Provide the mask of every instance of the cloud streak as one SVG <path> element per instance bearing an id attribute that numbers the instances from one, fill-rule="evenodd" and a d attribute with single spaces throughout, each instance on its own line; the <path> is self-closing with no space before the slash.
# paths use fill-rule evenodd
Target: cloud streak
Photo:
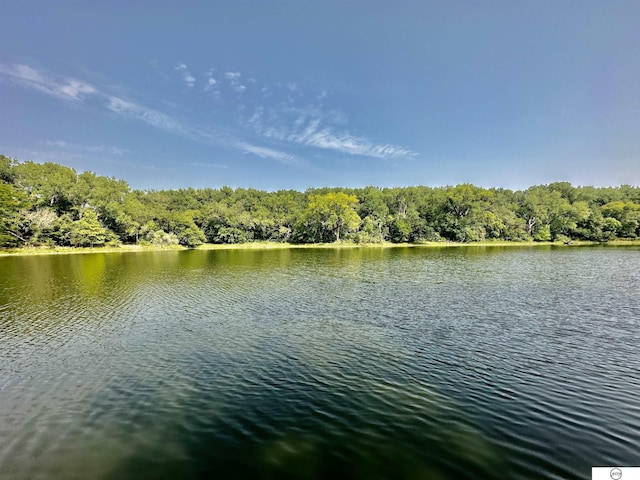
<path id="1" fill-rule="evenodd" d="M 206 128 L 182 121 L 164 112 L 108 92 L 81 80 L 53 75 L 23 64 L 11 65 L 0 64 L 0 78 L 22 86 L 74 104 L 82 104 L 91 100 L 92 105 L 100 105 L 104 111 L 120 117 L 145 123 L 153 128 L 201 143 L 233 149 L 287 165 L 300 165 L 305 163 L 297 157 L 282 150 L 287 147 L 305 147 L 336 152 L 344 155 L 365 157 L 389 160 L 413 157 L 417 154 L 403 146 L 387 143 L 377 143 L 364 136 L 356 135 L 343 129 L 347 118 L 339 112 L 324 110 L 322 105 L 296 108 L 288 102 L 272 108 L 258 107 L 248 120 L 240 122 L 241 127 L 250 129 L 260 137 L 281 146 L 277 148 L 257 144 L 214 128 Z M 225 71 L 216 79 L 212 69 L 204 75 L 204 89 L 215 95 L 221 84 L 225 84 L 240 95 L 247 90 L 242 74 L 236 71 Z M 117 156 L 128 152 L 123 149 L 102 146 L 83 147 L 58 140 L 54 140 L 48 145 L 53 147 L 109 153 Z M 185 84 L 191 88 L 197 83 L 186 64 L 178 63 L 175 70 L 181 73 Z M 297 83 L 290 82 L 281 88 L 287 92 L 302 91 Z M 319 97 L 325 98 L 327 94 L 324 90 Z"/>
<path id="2" fill-rule="evenodd" d="M 268 159 L 272 159 L 284 164 L 291 165 L 299 163 L 297 159 L 293 156 L 283 152 L 269 148 L 257 146 L 245 142 L 241 142 L 235 145 L 246 153 L 250 153 L 262 158 Z"/>
<path id="3" fill-rule="evenodd" d="M 97 89 L 93 86 L 87 83 L 73 79 L 69 79 L 57 78 L 43 73 L 29 66 L 21 64 L 7 66 L 0 63 L 0 73 L 15 83 L 20 84 L 61 99 L 77 102 L 97 93 Z"/>
<path id="4" fill-rule="evenodd" d="M 325 124 L 338 121 L 343 122 L 340 116 L 324 114 L 319 108 L 309 107 L 305 109 L 286 109 L 279 111 L 272 109 L 265 113 L 265 108 L 258 108 L 247 122 L 258 134 L 266 138 L 309 147 L 335 151 L 343 154 L 362 156 L 387 160 L 414 157 L 416 153 L 407 148 L 398 145 L 388 144 L 377 144 L 365 137 L 353 135 L 347 132 L 336 132 L 334 126 Z"/>
<path id="5" fill-rule="evenodd" d="M 45 140 L 44 144 L 51 147 L 55 147 L 63 149 L 78 150 L 102 153 L 106 153 L 114 155 L 124 155 L 130 153 L 130 150 L 123 148 L 113 146 L 95 145 L 82 145 L 61 140 Z"/>
<path id="6" fill-rule="evenodd" d="M 151 126 L 169 133 L 181 135 L 191 139 L 196 139 L 192 131 L 187 127 L 170 116 L 159 111 L 136 103 L 125 100 L 119 97 L 109 96 L 106 108 L 111 111 L 122 116 L 141 121 Z"/>
<path id="7" fill-rule="evenodd" d="M 184 123 L 167 114 L 155 109 L 121 97 L 109 94 L 88 83 L 73 79 L 50 75 L 26 65 L 8 65 L 0 64 L 0 76 L 21 86 L 38 91 L 59 99 L 79 104 L 91 99 L 101 101 L 104 110 L 125 118 L 136 120 L 147 124 L 159 130 L 202 143 L 236 149 L 266 159 L 270 159 L 289 165 L 299 163 L 295 157 L 284 152 L 263 146 L 257 146 L 228 134 L 223 134 Z M 47 146 L 72 149 L 84 149 L 88 151 L 102 151 L 118 155 L 127 153 L 127 150 L 104 146 L 85 147 L 60 140 L 50 140 Z M 240 76 L 239 72 L 226 72 L 233 84 Z M 175 69 L 188 73 L 186 65 L 181 63 Z M 234 86 L 243 91 L 245 87 L 238 83 Z M 215 80 L 211 75 L 209 85 L 215 85 Z M 188 85 L 191 81 L 185 77 Z"/>
<path id="8" fill-rule="evenodd" d="M 293 135 L 289 137 L 297 143 L 318 148 L 332 150 L 351 155 L 356 155 L 365 156 L 382 159 L 393 159 L 404 158 L 417 155 L 415 153 L 401 146 L 389 144 L 375 144 L 363 137 L 357 137 L 346 133 L 336 134 L 328 128 L 322 130 L 314 131 L 310 134 L 306 132 L 302 135 Z"/>

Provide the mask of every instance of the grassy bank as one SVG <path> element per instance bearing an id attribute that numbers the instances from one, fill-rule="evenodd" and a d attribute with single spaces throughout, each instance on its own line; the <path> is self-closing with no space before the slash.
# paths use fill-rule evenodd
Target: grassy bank
<path id="1" fill-rule="evenodd" d="M 432 242 L 416 244 L 406 243 L 386 243 L 357 244 L 349 242 L 318 244 L 295 244 L 275 242 L 253 242 L 241 244 L 206 244 L 199 246 L 196 250 L 258 249 L 262 250 L 279 249 L 342 249 L 365 248 L 383 249 L 392 248 L 457 248 L 480 247 L 493 247 L 497 246 L 504 247 L 537 247 L 553 245 L 570 247 L 577 246 L 602 245 L 598 242 L 582 241 L 574 241 L 567 245 L 562 242 L 533 242 L 485 241 L 472 243 L 438 242 Z M 188 250 L 178 245 L 166 246 L 120 245 L 122 246 L 98 247 L 57 247 L 51 248 L 41 247 L 0 249 L 0 256 L 48 255 L 60 254 L 110 253 Z M 614 240 L 606 243 L 606 245 L 619 246 L 640 246 L 640 240 Z"/>
<path id="2" fill-rule="evenodd" d="M 120 246 L 94 247 L 35 247 L 13 248 L 0 249 L 0 256 L 46 255 L 71 254 L 104 253 L 138 252 L 151 251 L 176 250 L 186 250 L 186 248 L 181 246 L 153 246 L 131 245 L 122 245 Z"/>

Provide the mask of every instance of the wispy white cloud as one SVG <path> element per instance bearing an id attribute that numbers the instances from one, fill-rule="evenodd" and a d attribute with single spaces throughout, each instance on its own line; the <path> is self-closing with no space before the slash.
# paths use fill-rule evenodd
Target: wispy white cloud
<path id="1" fill-rule="evenodd" d="M 62 148 L 73 148 L 72 144 L 69 143 L 65 141 L 59 140 L 48 140 L 43 143 L 48 146 L 52 146 Z"/>
<path id="2" fill-rule="evenodd" d="M 83 145 L 62 140 L 47 140 L 42 143 L 48 146 L 71 150 L 76 150 L 92 152 L 105 153 L 116 155 L 124 155 L 130 153 L 130 150 L 114 146 L 96 145 Z"/>
<path id="3" fill-rule="evenodd" d="M 202 143 L 235 149 L 267 159 L 271 159 L 289 165 L 302 163 L 295 157 L 283 151 L 268 147 L 255 145 L 228 133 L 223 133 L 211 128 L 206 129 L 192 124 L 183 122 L 161 111 L 107 92 L 80 80 L 46 74 L 27 65 L 0 65 L 0 77 L 16 83 L 24 87 L 39 91 L 57 98 L 80 104 L 91 98 L 105 110 L 121 117 L 140 121 L 160 130 Z M 93 146 L 84 147 L 61 140 L 50 140 L 48 146 L 67 149 L 69 156 L 76 153 L 68 152 L 73 149 L 109 153 L 116 155 L 127 153 L 126 149 L 118 149 L 117 147 Z M 240 72 L 226 72 L 224 77 L 229 79 L 232 86 L 243 92 L 246 87 L 238 82 Z M 181 63 L 175 68 L 186 72 L 187 66 Z"/>
<path id="4" fill-rule="evenodd" d="M 401 146 L 389 144 L 376 144 L 363 137 L 358 137 L 350 135 L 346 133 L 336 134 L 328 128 L 310 133 L 306 132 L 302 135 L 293 135 L 292 140 L 297 143 L 324 149 L 328 149 L 351 155 L 358 155 L 384 159 L 394 159 L 405 157 L 415 156 L 415 153 Z"/>
<path id="5" fill-rule="evenodd" d="M 0 64 L 0 74 L 19 84 L 62 99 L 72 101 L 80 101 L 89 96 L 97 93 L 96 88 L 87 83 L 73 79 L 57 77 L 45 74 L 27 65 L 20 64 L 14 65 L 6 65 Z"/>
<path id="6" fill-rule="evenodd" d="M 89 94 L 93 94 L 97 91 L 91 85 L 73 80 L 71 80 L 68 82 L 63 84 L 58 87 L 58 91 L 61 96 L 74 100 L 78 100 L 82 99 Z"/>
<path id="7" fill-rule="evenodd" d="M 307 91 L 296 82 L 282 82 L 267 86 L 259 86 L 263 97 L 262 105 L 255 107 L 252 114 L 244 117 L 240 120 L 241 125 L 248 127 L 264 138 L 286 145 L 302 146 L 332 151 L 347 155 L 355 155 L 388 160 L 413 157 L 418 154 L 403 146 L 389 143 L 378 143 L 363 135 L 357 135 L 345 129 L 349 122 L 344 112 L 326 107 L 323 101 L 330 95 L 327 90 L 312 92 Z M 267 99 L 273 91 L 281 101 Z M 313 102 L 301 107 L 300 103 L 304 99 Z"/>
<path id="8" fill-rule="evenodd" d="M 111 111 L 120 115 L 142 121 L 154 127 L 167 132 L 181 135 L 193 139 L 193 132 L 187 127 L 170 116 L 157 110 L 125 100 L 119 97 L 109 96 L 106 108 Z"/>
<path id="9" fill-rule="evenodd" d="M 174 69 L 182 73 L 182 75 L 183 79 L 187 86 L 191 88 L 194 87 L 195 83 L 196 83 L 196 79 L 191 73 L 188 69 L 187 65 L 183 63 L 178 63 L 178 65 Z"/>
<path id="10" fill-rule="evenodd" d="M 184 79 L 187 84 L 189 87 L 193 87 L 195 83 L 196 79 L 190 74 L 185 74 Z"/>
<path id="11" fill-rule="evenodd" d="M 117 113 L 145 122 L 154 127 L 171 133 L 178 134 L 193 140 L 238 149 L 246 153 L 250 153 L 262 158 L 272 159 L 285 164 L 292 165 L 298 163 L 295 157 L 284 152 L 270 148 L 253 145 L 228 134 L 222 134 L 205 130 L 197 127 L 189 127 L 177 121 L 171 117 L 159 111 L 130 102 L 117 97 L 110 97 L 109 109 Z"/>
<path id="12" fill-rule="evenodd" d="M 205 79 L 203 91 L 207 93 L 208 96 L 213 98 L 219 100 L 221 96 L 220 89 L 220 82 L 214 75 L 214 71 L 215 70 L 211 69 L 204 74 Z"/>
<path id="13" fill-rule="evenodd" d="M 247 90 L 247 86 L 240 81 L 241 76 L 242 76 L 240 72 L 225 72 L 224 77 L 228 82 L 231 88 L 237 93 L 242 94 Z"/>
<path id="14" fill-rule="evenodd" d="M 343 154 L 363 156 L 382 159 L 395 159 L 412 157 L 417 154 L 409 149 L 398 145 L 388 144 L 378 144 L 363 136 L 357 136 L 344 131 L 336 131 L 336 127 L 346 122 L 341 115 L 333 112 L 325 113 L 319 107 L 309 106 L 305 108 L 287 108 L 273 109 L 257 108 L 245 124 L 251 127 L 260 135 L 266 138 L 283 142 L 310 147 L 335 151 Z"/>
<path id="15" fill-rule="evenodd" d="M 265 147 L 256 146 L 245 142 L 240 142 L 236 145 L 246 153 L 250 153 L 262 158 L 272 159 L 284 164 L 290 165 L 299 163 L 297 159 L 293 156 L 281 151 Z"/>

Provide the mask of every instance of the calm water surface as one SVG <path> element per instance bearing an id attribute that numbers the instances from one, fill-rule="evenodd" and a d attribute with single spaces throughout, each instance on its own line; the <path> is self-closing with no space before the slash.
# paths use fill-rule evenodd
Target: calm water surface
<path id="1" fill-rule="evenodd" d="M 640 465 L 640 252 L 639 247 L 467 248 L 160 252 L 0 258 L 0 479 L 291 478 L 407 478 L 590 478 L 591 465 Z"/>

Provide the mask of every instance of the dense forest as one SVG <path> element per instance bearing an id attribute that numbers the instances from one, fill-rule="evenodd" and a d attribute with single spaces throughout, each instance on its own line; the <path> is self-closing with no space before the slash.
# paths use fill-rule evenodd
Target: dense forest
<path id="1" fill-rule="evenodd" d="M 315 188 L 302 192 L 287 190 L 272 192 L 230 187 L 152 191 L 132 190 L 125 181 L 88 172 L 79 173 L 68 167 L 52 163 L 22 162 L 0 155 L 0 245 L 7 247 L 24 246 L 92 246 L 125 244 L 180 245 L 192 247 L 205 243 L 240 243 L 266 240 L 280 242 L 309 243 L 349 241 L 360 243 L 401 242 L 472 242 L 485 240 L 534 241 L 635 239 L 640 237 L 640 188 L 631 186 L 597 188 L 590 186 L 574 187 L 566 181 L 531 187 L 523 191 L 494 188 L 487 189 L 467 184 L 434 188 L 424 186 L 389 188 Z"/>

